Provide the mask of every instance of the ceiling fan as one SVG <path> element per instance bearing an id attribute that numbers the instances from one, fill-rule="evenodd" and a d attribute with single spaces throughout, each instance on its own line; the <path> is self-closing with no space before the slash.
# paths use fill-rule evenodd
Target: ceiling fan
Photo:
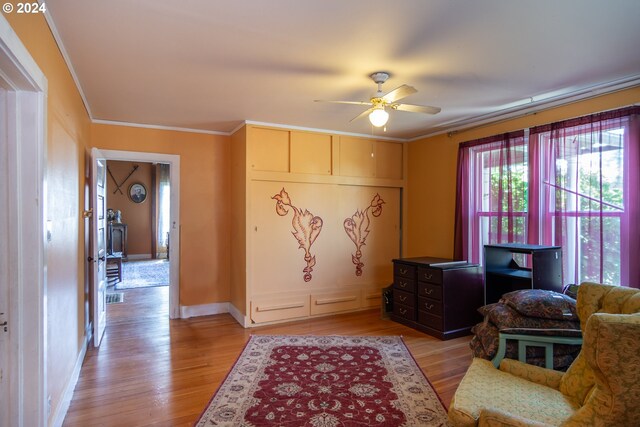
<path id="1" fill-rule="evenodd" d="M 442 110 L 437 107 L 397 103 L 397 101 L 410 95 L 418 91 L 413 87 L 408 85 L 403 85 L 383 95 L 382 86 L 390 76 L 388 72 L 376 72 L 370 75 L 371 79 L 378 85 L 378 89 L 375 95 L 368 101 L 334 101 L 316 100 L 316 102 L 324 102 L 370 106 L 370 108 L 364 111 L 350 121 L 351 122 L 368 115 L 372 126 L 381 127 L 387 123 L 389 116 L 387 109 L 411 112 L 430 114 L 437 114 Z"/>

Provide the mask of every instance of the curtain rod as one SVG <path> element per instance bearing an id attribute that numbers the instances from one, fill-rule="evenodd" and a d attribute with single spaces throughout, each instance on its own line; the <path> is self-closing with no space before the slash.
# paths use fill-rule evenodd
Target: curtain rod
<path id="1" fill-rule="evenodd" d="M 613 90 L 602 93 L 596 93 L 594 90 L 588 97 L 583 94 L 576 94 L 556 99 L 542 105 L 526 107 L 523 109 L 502 115 L 497 115 L 493 118 L 502 117 L 496 120 L 489 117 L 477 124 L 459 128 L 446 132 L 448 137 L 467 132 L 510 121 L 537 114 L 557 107 L 574 104 L 575 103 L 614 93 L 631 88 L 640 86 L 636 80 L 635 84 L 627 86 L 619 87 Z M 640 103 L 634 103 L 623 106 L 619 106 L 603 111 L 608 111 L 626 107 L 636 106 L 640 106 Z M 582 116 L 575 116 L 574 118 Z"/>

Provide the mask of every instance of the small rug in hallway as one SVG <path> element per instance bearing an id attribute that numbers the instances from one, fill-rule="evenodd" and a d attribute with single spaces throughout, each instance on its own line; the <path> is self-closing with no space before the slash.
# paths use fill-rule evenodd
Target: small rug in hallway
<path id="1" fill-rule="evenodd" d="M 107 293 L 106 296 L 106 304 L 109 304 L 120 303 L 124 302 L 124 293 Z"/>
<path id="2" fill-rule="evenodd" d="M 447 426 L 447 415 L 443 405 L 423 373 L 417 365 L 400 337 L 292 336 L 257 336 L 251 337 L 241 355 L 199 419 L 196 426 L 301 426 L 320 427 L 343 426 Z"/>
<path id="3" fill-rule="evenodd" d="M 115 285 L 115 289 L 119 290 L 124 289 L 128 289 L 169 285 L 169 261 L 165 259 L 160 260 L 152 260 L 130 261 L 122 263 L 123 269 L 123 280 Z"/>

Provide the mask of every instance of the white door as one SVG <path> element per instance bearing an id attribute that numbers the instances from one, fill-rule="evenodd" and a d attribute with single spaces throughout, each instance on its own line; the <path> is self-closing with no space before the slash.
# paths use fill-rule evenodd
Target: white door
<path id="1" fill-rule="evenodd" d="M 98 149 L 92 148 L 92 208 L 93 212 L 92 221 L 92 237 L 91 242 L 93 263 L 91 268 L 93 281 L 92 287 L 93 323 L 94 346 L 99 347 L 106 325 L 106 289 L 107 285 L 106 270 L 106 224 L 106 160 Z"/>

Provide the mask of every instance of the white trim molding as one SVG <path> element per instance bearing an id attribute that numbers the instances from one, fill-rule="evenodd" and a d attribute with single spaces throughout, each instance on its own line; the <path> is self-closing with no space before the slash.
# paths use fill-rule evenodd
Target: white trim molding
<path id="1" fill-rule="evenodd" d="M 170 184 L 171 188 L 170 197 L 170 215 L 171 219 L 170 236 L 171 243 L 169 256 L 170 260 L 169 311 L 169 318 L 174 319 L 180 317 L 179 297 L 180 291 L 179 275 L 180 259 L 180 155 L 155 153 L 112 150 L 100 149 L 102 153 L 107 160 L 112 160 L 154 163 L 166 163 L 170 165 Z"/>
<path id="2" fill-rule="evenodd" d="M 180 318 L 185 319 L 195 317 L 211 315 L 229 313 L 229 303 L 226 302 L 222 303 L 214 303 L 197 305 L 187 306 L 180 306 Z"/>
<path id="3" fill-rule="evenodd" d="M 73 396 L 74 391 L 78 381 L 82 366 L 90 340 L 90 336 L 85 336 L 81 350 L 78 356 L 70 379 L 67 383 L 60 402 L 58 406 L 53 413 L 51 425 L 54 427 L 62 427 L 66 415 L 70 406 Z"/>
<path id="4" fill-rule="evenodd" d="M 7 160 L 8 166 L 1 173 L 0 179 L 7 179 L 7 204 L 3 213 L 11 225 L 7 240 L 8 246 L 16 249 L 10 253 L 1 255 L 9 258 L 8 281 L 10 311 L 8 321 L 10 330 L 7 342 L 10 359 L 6 380 L 9 385 L 9 397 L 2 402 L 9 406 L 1 409 L 12 426 L 47 426 L 47 323 L 46 248 L 45 243 L 46 181 L 47 79 L 4 17 L 0 15 L 0 80 L 4 88 L 8 88 L 5 110 Z"/>
<path id="5" fill-rule="evenodd" d="M 144 260 L 148 260 L 152 259 L 152 258 L 151 254 L 127 254 L 127 260 L 129 261 Z"/>
<path id="6" fill-rule="evenodd" d="M 251 125 L 273 127 L 281 129 L 295 130 L 313 132 L 336 135 L 359 137 L 371 139 L 400 142 L 406 142 L 409 140 L 404 138 L 385 137 L 387 136 L 356 133 L 324 129 L 305 127 L 291 125 L 270 123 L 248 120 L 246 120 L 233 131 L 230 134 L 234 133 L 244 125 Z"/>
<path id="7" fill-rule="evenodd" d="M 247 316 L 243 315 L 232 303 L 229 303 L 229 313 L 239 324 L 245 328 L 249 328 L 249 322 Z"/>
<path id="8" fill-rule="evenodd" d="M 117 121 L 106 120 L 98 119 L 92 119 L 92 123 L 99 124 L 117 126 L 131 127 L 151 129 L 171 131 L 194 133 L 207 134 L 213 135 L 228 136 L 232 134 L 228 132 L 215 131 L 202 129 L 187 128 L 170 126 L 137 123 Z"/>

